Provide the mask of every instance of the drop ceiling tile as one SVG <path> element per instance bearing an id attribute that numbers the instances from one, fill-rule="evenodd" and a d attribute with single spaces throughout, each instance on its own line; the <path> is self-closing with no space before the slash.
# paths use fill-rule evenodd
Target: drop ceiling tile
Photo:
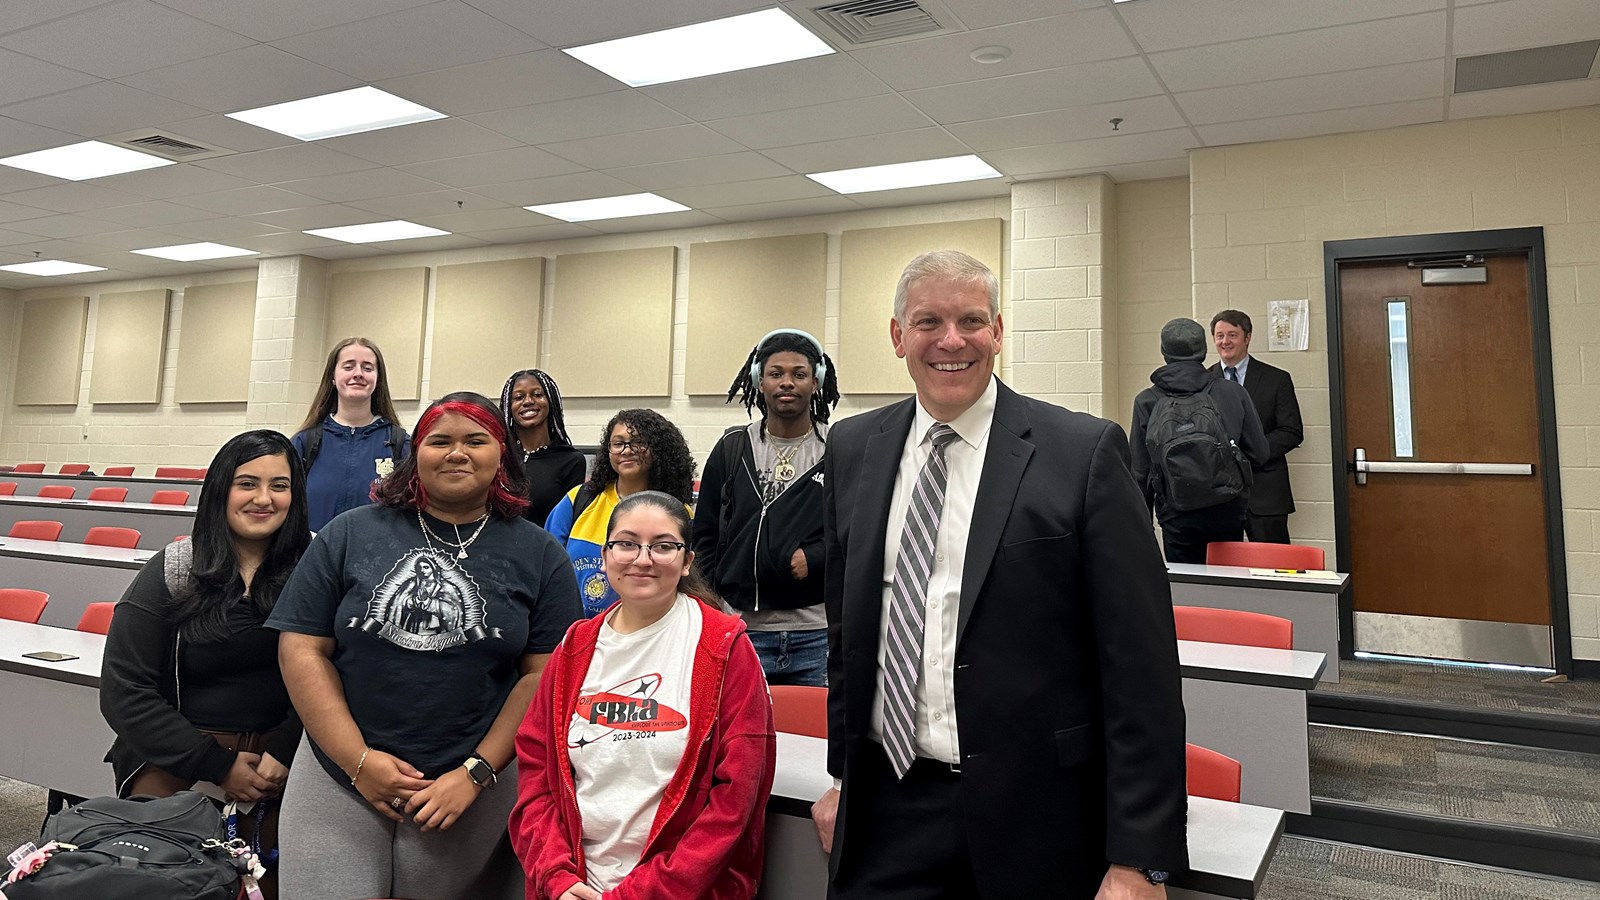
<path id="1" fill-rule="evenodd" d="M 124 84 L 214 112 L 229 113 L 333 92 L 360 86 L 360 82 L 349 76 L 266 45 L 259 44 L 201 59 L 147 71 L 120 79 Z"/>
<path id="2" fill-rule="evenodd" d="M 855 50 L 850 54 L 895 90 L 906 90 L 1011 75 L 1060 67 L 1066 61 L 1081 63 L 1134 55 L 1138 52 L 1108 6 L 1036 20 Z M 1009 48 L 1012 56 L 996 64 L 981 64 L 971 59 L 971 53 L 979 47 L 996 45 Z"/>
<path id="3" fill-rule="evenodd" d="M 252 238 L 251 248 L 267 254 L 289 254 L 309 251 L 321 258 L 323 250 L 351 246 L 341 242 L 306 234 L 296 230 L 262 235 Z"/>
<path id="4" fill-rule="evenodd" d="M 975 150 L 984 151 L 1032 146 L 1102 136 L 1112 137 L 1111 118 L 1121 118 L 1117 132 L 1123 134 L 1179 128 L 1187 125 L 1169 96 L 1162 95 L 1147 98 L 971 122 L 948 126 L 949 132 Z"/>
<path id="5" fill-rule="evenodd" d="M 183 236 L 171 232 L 167 229 L 139 228 L 120 231 L 103 232 L 79 238 L 83 243 L 90 244 L 103 251 L 125 253 L 131 250 L 173 245 L 188 242 Z"/>
<path id="6" fill-rule="evenodd" d="M 525 0 L 468 0 L 478 9 L 552 46 L 571 46 L 723 17 L 772 5 L 771 0 L 609 0 L 602 4 L 564 3 L 530 3 Z"/>
<path id="7" fill-rule="evenodd" d="M 249 216 L 254 221 L 292 230 L 302 230 L 326 228 L 385 221 L 384 216 L 341 204 L 326 204 L 257 214 Z"/>
<path id="8" fill-rule="evenodd" d="M 613 219 L 584 223 L 596 230 L 605 233 L 631 233 L 688 228 L 717 224 L 721 221 L 710 214 L 697 210 L 690 211 Z"/>
<path id="9" fill-rule="evenodd" d="M 1508 115 L 1547 110 L 1569 109 L 1600 104 L 1600 79 L 1591 78 L 1582 80 L 1570 81 L 1456 95 L 1450 98 L 1449 117 L 1455 119 L 1496 115 Z"/>
<path id="10" fill-rule="evenodd" d="M 905 97 L 937 122 L 954 123 L 1157 95 L 1163 91 L 1143 59 L 1131 57 L 906 92 Z"/>
<path id="11" fill-rule="evenodd" d="M 458 0 L 443 1 L 275 41 L 277 48 L 370 82 L 534 51 L 544 45 Z"/>
<path id="12" fill-rule="evenodd" d="M 1187 178 L 1189 174 L 1189 163 L 1187 155 L 1177 158 L 1147 162 L 1107 166 L 1103 170 L 1106 174 L 1119 183 L 1146 180 L 1174 178 Z"/>
<path id="13" fill-rule="evenodd" d="M 634 130 L 664 127 L 688 123 L 688 118 L 632 89 L 585 97 L 533 105 L 472 116 L 470 121 L 528 144 L 541 144 L 609 135 Z"/>
<path id="14" fill-rule="evenodd" d="M 310 206 L 322 205 L 323 201 L 313 197 L 277 187 L 262 185 L 200 194 L 181 199 L 182 204 L 226 216 L 254 216 L 261 213 Z"/>
<path id="15" fill-rule="evenodd" d="M 213 241 L 257 250 L 253 241 L 265 235 L 280 233 L 284 230 L 269 225 L 238 218 L 217 218 L 164 226 L 163 230 L 182 237 L 184 241 L 174 241 L 169 243 L 180 243 L 194 241 Z"/>
<path id="16" fill-rule="evenodd" d="M 52 214 L 48 211 L 3 199 L 0 203 L 0 223 L 7 223 L 32 218 L 39 218 Z"/>
<path id="17" fill-rule="evenodd" d="M 433 0 L 307 0 L 156 0 L 164 5 L 258 41 L 270 41 L 428 4 Z"/>
<path id="18" fill-rule="evenodd" d="M 752 149 L 786 146 L 801 142 L 838 139 L 925 127 L 932 124 L 925 115 L 894 93 L 708 122 L 707 126 Z"/>
<path id="19" fill-rule="evenodd" d="M 327 260 L 361 258 L 386 255 L 384 251 L 377 248 L 375 244 L 354 244 L 335 242 L 327 246 L 306 251 L 306 255 Z"/>
<path id="20" fill-rule="evenodd" d="M 539 223 L 542 218 L 520 207 L 502 207 L 435 215 L 422 215 L 410 219 L 420 224 L 456 233 L 489 231 L 523 227 Z"/>
<path id="21" fill-rule="evenodd" d="M 581 170 L 585 167 L 534 147 L 519 147 L 511 149 L 414 164 L 401 167 L 404 171 L 441 184 L 457 187 L 466 187 L 548 175 L 555 175 Z"/>
<path id="22" fill-rule="evenodd" d="M 13 229 L 29 234 L 53 238 L 74 238 L 106 231 L 106 222 L 68 214 L 29 219 L 9 224 Z"/>
<path id="23" fill-rule="evenodd" d="M 527 227 L 479 232 L 474 236 L 492 243 L 502 245 L 561 240 L 596 236 L 601 233 L 578 224 L 566 223 L 556 223 Z"/>
<path id="24" fill-rule="evenodd" d="M 1233 86 L 1176 94 L 1177 103 L 1192 123 L 1205 124 L 1289 115 L 1332 109 L 1415 100 L 1442 95 L 1446 65 L 1444 59 L 1427 61 Z"/>
<path id="25" fill-rule="evenodd" d="M 531 205 L 638 193 L 641 187 L 600 172 L 585 171 L 552 177 L 476 186 L 471 189 L 472 195 L 483 197 L 485 202 L 521 207 Z"/>
<path id="26" fill-rule="evenodd" d="M 1502 2 L 1456 10 L 1454 18 L 1453 51 L 1458 56 L 1463 56 L 1565 43 L 1582 40 L 1600 38 L 1600 11 L 1592 0 L 1507 0 Z"/>
<path id="27" fill-rule="evenodd" d="M 425 216 L 443 216 L 465 211 L 476 211 L 506 208 L 512 204 L 498 201 L 471 191 L 452 189 L 410 195 L 347 201 L 348 205 L 378 213 L 394 219 L 416 221 Z M 482 192 L 481 187 L 474 191 Z"/>
<path id="28" fill-rule="evenodd" d="M 332 202 L 340 202 L 398 196 L 440 190 L 443 185 L 391 168 L 378 168 L 361 171 L 279 183 L 278 187 Z"/>
<path id="29" fill-rule="evenodd" d="M 694 124 L 544 145 L 544 149 L 590 168 L 606 169 L 728 154 L 744 149 L 736 142 L 701 125 Z"/>
<path id="30" fill-rule="evenodd" d="M 827 215 L 862 210 L 861 206 L 849 198 L 837 195 L 724 207 L 706 207 L 704 211 L 724 221 L 736 222 L 763 221 L 821 215 Z"/>
<path id="31" fill-rule="evenodd" d="M 0 195 L 10 194 L 23 190 L 59 185 L 63 181 L 52 177 L 9 167 L 0 166 Z"/>
<path id="32" fill-rule="evenodd" d="M 111 81 L 100 82 L 0 108 L 1 115 L 85 137 L 95 137 L 202 115 L 204 110 Z"/>
<path id="33" fill-rule="evenodd" d="M 0 157 L 13 155 L 77 142 L 83 140 L 80 135 L 44 127 L 9 117 L 0 110 Z M 11 168 L 10 172 L 43 180 L 38 183 L 58 183 L 58 179 Z M 0 179 L 0 193 L 21 188 L 9 186 Z"/>
<path id="34" fill-rule="evenodd" d="M 1010 197 L 1011 185 L 1006 179 L 996 178 L 986 180 L 854 194 L 850 197 L 860 206 L 870 208 L 898 207 L 944 203 L 983 198 Z"/>
<path id="35" fill-rule="evenodd" d="M 452 116 L 461 116 L 616 91 L 618 82 L 559 50 L 547 49 L 487 61 L 385 80 L 376 85 L 385 90 Z"/>
<path id="36" fill-rule="evenodd" d="M 1203 125 L 1196 128 L 1206 145 L 1211 146 L 1308 137 L 1327 134 L 1362 131 L 1439 121 L 1443 119 L 1443 101 L 1438 98 L 1322 112 L 1317 112 L 1213 125 Z"/>
<path id="37" fill-rule="evenodd" d="M 9 50 L 0 49 L 0 71 L 6 74 L 0 81 L 0 105 L 25 100 L 92 83 L 99 80 L 93 76 L 37 59 Z"/>
<path id="38" fill-rule="evenodd" d="M 940 128 L 925 128 L 896 133 L 806 144 L 762 151 L 765 156 L 799 173 L 815 173 L 834 170 L 970 154 L 971 149 Z"/>
<path id="39" fill-rule="evenodd" d="M 196 195 L 242 187 L 253 186 L 253 182 L 220 172 L 182 164 L 160 168 L 109 176 L 94 180 L 96 185 L 154 199 L 182 200 Z"/>
<path id="40" fill-rule="evenodd" d="M 250 39 L 146 0 L 122 0 L 0 37 L 0 46 L 104 78 L 117 78 L 165 65 L 189 61 L 249 45 Z"/>
<path id="41" fill-rule="evenodd" d="M 985 157 L 992 165 L 1009 175 L 1020 178 L 1041 173 L 1085 169 L 1096 169 L 1115 164 L 1165 159 L 1184 155 L 1194 144 L 1194 135 L 1186 128 L 1061 143 L 987 153 Z"/>
<path id="42" fill-rule="evenodd" d="M 1364 68 L 1445 56 L 1445 14 L 1440 12 L 1333 27 L 1153 54 L 1150 59 L 1170 91 L 1187 91 L 1243 83 Z"/>
<path id="43" fill-rule="evenodd" d="M 195 165 L 253 180 L 265 184 L 372 168 L 371 163 L 313 144 L 297 143 L 296 145 L 199 161 Z"/>
<path id="44" fill-rule="evenodd" d="M 45 22 L 67 16 L 80 11 L 105 4 L 106 0 L 6 0 L 4 20 L 0 22 L 0 34 L 18 31 Z"/>
<path id="45" fill-rule="evenodd" d="M 762 154 L 746 151 L 726 155 L 641 166 L 626 167 L 609 170 L 605 174 L 647 191 L 656 191 L 719 183 L 730 180 L 754 180 L 795 174 Z M 635 192 L 631 189 L 622 193 Z"/>
<path id="46" fill-rule="evenodd" d="M 781 177 L 748 181 L 724 182 L 696 187 L 687 187 L 663 191 L 663 196 L 695 209 L 708 209 L 714 207 L 730 207 L 819 197 L 834 196 L 834 192 L 812 180 L 798 174 Z"/>
<path id="47" fill-rule="evenodd" d="M 889 92 L 889 88 L 848 54 L 833 54 L 764 67 L 733 72 L 642 88 L 641 92 L 699 121 L 793 108 Z"/>
<path id="48" fill-rule="evenodd" d="M 87 218 L 97 219 L 133 227 L 137 226 L 160 227 L 177 223 L 197 221 L 212 217 L 209 212 L 173 203 L 156 200 L 120 206 L 87 208 L 80 211 Z"/>
<path id="49" fill-rule="evenodd" d="M 10 246 L 8 250 L 22 254 L 34 259 L 71 259 L 76 256 L 96 252 L 95 248 L 86 244 L 72 240 L 35 237 L 32 243 L 23 242 Z M 40 282 L 34 282 L 35 287 Z"/>
<path id="50" fill-rule="evenodd" d="M 1003 3 L 992 0 L 943 0 L 944 5 L 969 29 L 979 29 L 1009 23 L 1049 17 L 1076 9 L 1095 8 L 1102 5 L 1100 0 L 1007 0 Z"/>
<path id="51" fill-rule="evenodd" d="M 7 201 L 59 213 L 73 213 L 98 207 L 127 205 L 141 201 L 141 197 L 110 189 L 88 182 L 58 182 L 52 186 L 11 193 L 6 196 Z"/>
<path id="52" fill-rule="evenodd" d="M 42 240 L 39 236 L 11 230 L 0 229 L 0 247 L 19 247 L 35 244 Z"/>
<path id="53" fill-rule="evenodd" d="M 520 142 L 488 129 L 454 117 L 402 126 L 398 129 L 385 129 L 318 141 L 321 146 L 387 166 L 395 166 L 521 147 Z"/>
<path id="54" fill-rule="evenodd" d="M 490 242 L 472 235 L 460 234 L 453 234 L 442 236 L 375 243 L 364 245 L 388 253 L 410 253 L 431 252 L 487 246 Z"/>
<path id="55" fill-rule="evenodd" d="M 238 121 L 219 114 L 212 114 L 161 125 L 160 130 L 164 133 L 185 139 L 192 143 L 243 153 L 284 147 L 297 146 L 303 143 L 297 139 Z"/>
<path id="56" fill-rule="evenodd" d="M 1284 2 L 1280 0 L 1193 0 L 1184 3 L 1152 2 L 1120 3 L 1115 9 L 1145 52 L 1153 52 L 1393 17 L 1445 9 L 1446 0 L 1341 0 L 1337 2 Z"/>

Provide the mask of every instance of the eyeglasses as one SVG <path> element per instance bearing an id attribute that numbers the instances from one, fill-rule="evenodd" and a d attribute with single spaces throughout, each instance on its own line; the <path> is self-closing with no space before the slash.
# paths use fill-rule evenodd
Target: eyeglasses
<path id="1" fill-rule="evenodd" d="M 609 443 L 609 448 L 612 453 L 621 454 L 632 452 L 642 454 L 648 452 L 648 445 L 641 441 L 634 440 L 630 441 L 618 441 L 614 440 Z"/>
<path id="2" fill-rule="evenodd" d="M 643 544 L 628 540 L 617 540 L 604 543 L 606 549 L 626 558 L 637 559 L 647 550 L 653 560 L 668 560 L 687 547 L 686 543 L 665 541 Z"/>

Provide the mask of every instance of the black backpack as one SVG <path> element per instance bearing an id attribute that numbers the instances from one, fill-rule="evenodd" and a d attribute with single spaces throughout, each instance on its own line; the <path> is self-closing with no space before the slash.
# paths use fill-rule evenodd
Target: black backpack
<path id="1" fill-rule="evenodd" d="M 1177 511 L 1192 511 L 1222 504 L 1241 496 L 1249 488 L 1250 469 L 1236 442 L 1228 436 L 1220 411 L 1210 396 L 1209 385 L 1199 392 L 1187 395 L 1171 395 L 1160 391 L 1145 430 L 1145 440 L 1152 466 L 1151 476 L 1157 494 L 1166 506 Z"/>
<path id="2" fill-rule="evenodd" d="M 58 898 L 90 898 L 105 900 L 233 900 L 239 895 L 242 870 L 223 843 L 225 833 L 222 818 L 207 796 L 186 790 L 166 798 L 98 798 L 87 800 L 53 815 L 47 820 L 40 843 L 54 841 L 60 846 L 37 872 L 3 888 L 6 900 L 54 900 Z"/>

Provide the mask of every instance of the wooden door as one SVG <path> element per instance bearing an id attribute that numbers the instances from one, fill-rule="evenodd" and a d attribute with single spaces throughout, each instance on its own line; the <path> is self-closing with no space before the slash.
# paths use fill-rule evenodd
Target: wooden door
<path id="1" fill-rule="evenodd" d="M 1401 262 L 1346 264 L 1339 268 L 1346 462 L 1363 454 L 1368 462 L 1499 464 L 1485 467 L 1496 474 L 1372 473 L 1347 475 L 1352 597 L 1357 616 L 1357 648 L 1362 648 L 1361 612 L 1471 623 L 1508 623 L 1539 628 L 1547 645 L 1551 615 L 1544 488 L 1532 465 L 1540 458 L 1540 436 L 1526 257 L 1488 258 L 1486 284 L 1422 285 L 1422 272 Z M 1478 657 L 1472 654 L 1443 652 L 1429 655 Z"/>

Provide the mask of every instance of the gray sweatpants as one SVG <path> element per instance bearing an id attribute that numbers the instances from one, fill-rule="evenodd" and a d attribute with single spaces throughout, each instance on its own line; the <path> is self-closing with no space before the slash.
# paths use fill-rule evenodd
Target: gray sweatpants
<path id="1" fill-rule="evenodd" d="M 516 763 L 500 774 L 497 787 L 486 790 L 449 830 L 423 833 L 412 821 L 400 825 L 382 816 L 361 797 L 328 776 L 303 737 L 285 792 L 280 817 L 280 860 L 278 866 L 281 897 L 291 900 L 366 900 L 373 898 L 403 898 L 407 900 L 524 900 L 524 875 L 511 847 L 506 825 L 517 794 Z"/>

